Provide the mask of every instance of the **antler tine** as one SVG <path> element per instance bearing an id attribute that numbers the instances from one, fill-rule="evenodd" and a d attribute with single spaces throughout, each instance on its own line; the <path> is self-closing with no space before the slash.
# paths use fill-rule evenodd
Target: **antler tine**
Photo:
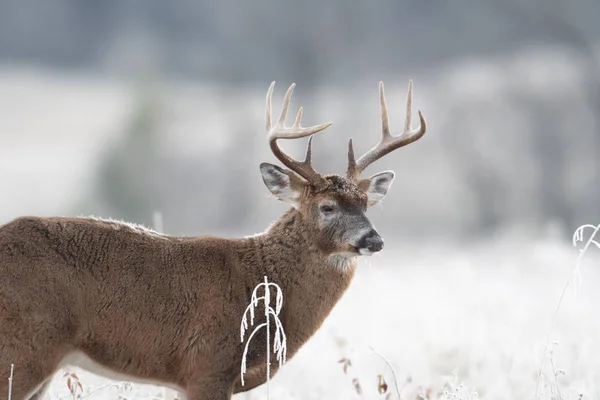
<path id="1" fill-rule="evenodd" d="M 361 157 L 358 161 L 354 161 L 354 156 L 351 141 L 349 144 L 349 165 L 347 175 L 349 179 L 358 180 L 362 171 L 374 162 L 392 151 L 409 144 L 419 139 L 425 134 L 427 126 L 426 121 L 420 110 L 418 110 L 420 125 L 417 129 L 412 130 L 412 97 L 413 83 L 410 79 L 408 90 L 405 121 L 403 133 L 398 136 L 394 136 L 390 133 L 387 104 L 385 96 L 383 81 L 379 83 L 381 113 L 382 123 L 382 136 L 380 142 L 373 148 Z"/>
<path id="2" fill-rule="evenodd" d="M 409 86 L 407 96 L 406 112 L 405 119 L 404 132 L 410 132 L 412 129 L 412 101 L 413 83 L 412 79 L 410 80 L 409 81 Z"/>
<path id="3" fill-rule="evenodd" d="M 383 82 L 381 81 L 379 82 L 380 102 L 381 113 L 382 125 L 382 137 L 381 141 L 390 140 L 388 139 L 391 135 L 389 129 L 389 122 L 387 106 Z"/>
<path id="4" fill-rule="evenodd" d="M 292 126 L 297 128 L 301 126 L 301 119 L 303 115 L 303 107 L 301 106 L 298 111 L 296 119 L 294 125 Z"/>
<path id="5" fill-rule="evenodd" d="M 312 134 L 309 138 L 305 155 L 304 163 L 310 164 L 312 160 L 312 142 L 314 137 Z"/>
<path id="6" fill-rule="evenodd" d="M 294 124 L 290 127 L 286 127 L 285 122 L 295 84 L 290 85 L 285 95 L 282 107 L 282 110 L 276 125 L 272 128 L 271 123 L 272 93 L 276 82 L 272 82 L 267 93 L 266 100 L 266 125 L 269 143 L 273 154 L 286 166 L 293 171 L 297 173 L 312 184 L 319 187 L 325 184 L 324 178 L 312 168 L 311 162 L 312 154 L 312 143 L 313 135 L 321 131 L 330 126 L 333 122 L 329 122 L 309 127 L 301 127 L 301 121 L 303 114 L 303 107 L 299 108 Z M 308 143 L 305 160 L 301 162 L 294 160 L 282 151 L 277 143 L 277 139 L 293 139 L 306 137 L 311 136 Z"/>
<path id="7" fill-rule="evenodd" d="M 356 163 L 354 151 L 352 138 L 350 138 L 348 142 L 348 162 L 347 175 L 348 177 L 352 177 L 356 176 Z"/>
<path id="8" fill-rule="evenodd" d="M 279 119 L 277 125 L 278 127 L 282 127 L 284 126 L 292 95 L 295 87 L 295 83 L 292 83 L 286 92 L 283 103 L 282 108 Z"/>
<path id="9" fill-rule="evenodd" d="M 271 117 L 272 99 L 272 95 L 275 84 L 275 80 L 270 84 L 266 97 L 266 129 L 268 133 L 271 129 Z"/>

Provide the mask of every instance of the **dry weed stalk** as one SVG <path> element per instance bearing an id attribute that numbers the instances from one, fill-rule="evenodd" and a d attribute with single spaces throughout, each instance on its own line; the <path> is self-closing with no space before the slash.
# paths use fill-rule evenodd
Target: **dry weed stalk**
<path id="1" fill-rule="evenodd" d="M 338 361 L 342 366 L 343 371 L 346 376 L 351 376 L 351 381 L 354 389 L 359 396 L 364 397 L 361 384 L 357 373 L 355 368 L 353 367 L 351 359 L 346 356 Z"/>
<path id="2" fill-rule="evenodd" d="M 270 321 L 272 316 L 276 326 L 273 346 L 273 350 L 280 367 L 286 360 L 286 353 L 287 349 L 286 336 L 281 322 L 278 316 L 281 311 L 283 304 L 283 296 L 281 288 L 276 284 L 268 281 L 267 277 L 264 275 L 264 282 L 257 285 L 254 289 L 252 294 L 250 303 L 244 312 L 242 319 L 240 330 L 241 334 L 241 342 L 244 343 L 244 336 L 248 327 L 247 313 L 250 313 L 250 326 L 254 325 L 255 308 L 259 306 L 259 300 L 263 300 L 265 312 L 265 322 L 257 326 L 249 336 L 244 349 L 241 366 L 241 382 L 243 387 L 244 383 L 244 374 L 246 371 L 246 359 L 248 350 L 253 336 L 262 328 L 266 328 L 266 353 L 267 373 L 266 377 L 267 393 L 267 400 L 269 397 L 270 363 Z M 275 310 L 270 305 L 271 300 L 270 291 L 271 287 L 275 288 L 276 294 Z M 258 292 L 260 288 L 264 288 L 264 295 L 259 297 Z"/>
<path id="3" fill-rule="evenodd" d="M 398 380 L 394 369 L 389 361 L 380 353 L 371 346 L 369 344 L 369 348 L 373 353 L 373 354 L 379 357 L 386 365 L 390 370 L 392 374 L 394 380 L 394 384 L 396 392 L 398 399 L 402 400 L 403 398 L 401 394 L 401 392 L 405 385 L 411 381 L 413 379 L 410 377 L 408 377 L 404 384 L 402 388 L 399 388 L 398 384 Z M 380 376 L 382 380 L 383 379 L 383 375 L 378 375 Z M 384 372 L 385 374 L 385 369 Z M 386 387 L 387 389 L 387 384 Z"/>
<path id="4" fill-rule="evenodd" d="M 450 390 L 446 389 L 443 394 L 441 398 L 443 400 L 475 400 L 479 399 L 478 394 L 475 390 L 467 387 L 462 383 L 455 388 Z"/>
<path id="5" fill-rule="evenodd" d="M 83 387 L 81 382 L 78 376 L 73 372 L 68 372 L 63 375 L 63 377 L 67 377 L 66 383 L 73 400 L 79 399 L 82 397 Z"/>
<path id="6" fill-rule="evenodd" d="M 557 304 L 553 318 L 553 321 L 547 337 L 537 379 L 535 394 L 535 400 L 539 399 L 539 392 L 546 356 L 548 353 L 552 334 L 555 328 L 559 313 L 564 297 L 569 286 L 573 281 L 574 292 L 576 293 L 577 286 L 581 284 L 581 276 L 580 267 L 582 260 L 590 246 L 593 244 L 600 249 L 600 244 L 594 240 L 600 229 L 600 224 L 596 226 L 589 224 L 584 224 L 575 230 L 572 240 L 572 244 L 576 247 L 579 242 L 584 242 L 584 233 L 586 229 L 592 229 L 591 235 L 585 243 L 584 247 L 580 249 L 573 272 L 572 278 L 567 280 L 564 286 Z"/>
<path id="7" fill-rule="evenodd" d="M 8 400 L 11 400 L 12 392 L 12 386 L 14 371 L 14 363 L 11 363 L 11 368 L 10 375 L 8 379 L 9 383 L 8 390 Z"/>

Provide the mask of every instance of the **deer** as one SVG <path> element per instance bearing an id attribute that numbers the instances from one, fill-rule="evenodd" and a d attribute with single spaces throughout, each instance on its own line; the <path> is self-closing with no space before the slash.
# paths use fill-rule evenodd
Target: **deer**
<path id="1" fill-rule="evenodd" d="M 241 238 L 227 238 L 212 236 L 172 236 L 138 225 L 115 220 L 90 217 L 18 217 L 0 227 L 0 393 L 7 393 L 9 375 L 13 364 L 12 399 L 42 400 L 55 372 L 69 364 L 105 377 L 168 387 L 180 392 L 189 400 L 228 400 L 235 394 L 256 388 L 266 381 L 265 332 L 259 333 L 247 351 L 245 383 L 241 385 L 240 374 L 243 347 L 239 335 L 240 320 L 251 298 L 253 288 L 266 276 L 281 287 L 285 301 L 279 317 L 287 337 L 287 357 L 288 361 L 315 334 L 350 285 L 357 268 L 359 256 L 369 256 L 383 250 L 384 241 L 366 214 L 368 208 L 382 202 L 396 176 L 390 170 L 361 178 L 363 171 L 378 159 L 421 138 L 426 131 L 426 120 L 419 110 L 420 127 L 412 129 L 412 79 L 409 83 L 404 132 L 396 137 L 390 133 L 383 82 L 379 83 L 382 135 L 378 144 L 356 161 L 352 141 L 348 140 L 348 164 L 345 176 L 320 174 L 312 166 L 312 142 L 315 134 L 325 130 L 332 122 L 306 127 L 301 126 L 303 110 L 300 106 L 293 126 L 286 126 L 286 118 L 295 84 L 287 89 L 278 121 L 272 125 L 271 106 L 275 82 L 271 83 L 266 95 L 266 127 L 268 143 L 273 154 L 286 168 L 265 162 L 260 164 L 260 172 L 266 188 L 278 200 L 289 204 L 289 209 L 262 233 Z M 309 137 L 304 161 L 295 160 L 279 147 L 279 140 L 301 139 Z M 270 370 L 273 376 L 281 367 L 274 363 Z"/>

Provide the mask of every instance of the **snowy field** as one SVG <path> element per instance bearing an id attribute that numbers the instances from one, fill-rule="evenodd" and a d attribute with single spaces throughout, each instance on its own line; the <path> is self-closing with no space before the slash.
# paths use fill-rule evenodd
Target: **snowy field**
<path id="1" fill-rule="evenodd" d="M 545 364 L 537 399 L 600 399 L 600 318 L 596 309 L 600 296 L 594 289 L 600 277 L 600 249 L 590 248 L 581 264 L 582 281 L 575 294 L 571 286 L 567 291 L 557 317 L 555 329 L 551 329 L 557 304 L 566 282 L 572 278 L 579 250 L 568 241 L 530 239 L 517 242 L 500 241 L 461 248 L 428 242 L 410 243 L 399 239 L 379 256 L 363 260 L 354 282 L 321 329 L 271 381 L 271 399 L 373 399 L 386 397 L 377 393 L 377 375 L 383 373 L 391 391 L 395 391 L 393 377 L 383 360 L 369 349 L 370 345 L 393 366 L 403 399 L 534 399 L 548 334 L 551 333 L 551 342 Z M 83 385 L 84 399 L 139 399 L 172 397 L 173 393 L 157 387 L 112 382 L 78 370 L 68 370 L 77 372 Z M 62 371 L 56 375 L 49 394 L 50 399 L 71 399 Z M 266 399 L 266 388 L 262 386 L 248 393 L 236 395 L 235 399 Z M 339 362 L 343 358 L 351 359 L 352 365 L 345 375 Z M 362 395 L 357 394 L 351 382 L 357 377 L 362 389 Z M 441 397 L 445 389 L 458 397 Z"/>

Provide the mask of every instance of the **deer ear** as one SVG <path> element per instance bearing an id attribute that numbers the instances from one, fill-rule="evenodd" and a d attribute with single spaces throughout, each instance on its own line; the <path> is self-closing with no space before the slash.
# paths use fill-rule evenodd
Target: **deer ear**
<path id="1" fill-rule="evenodd" d="M 374 175 L 368 178 L 362 179 L 357 186 L 366 193 L 368 197 L 368 206 L 372 206 L 381 202 L 384 198 L 392 184 L 395 176 L 392 171 L 386 171 Z"/>
<path id="2" fill-rule="evenodd" d="M 305 184 L 300 177 L 295 174 L 294 172 L 285 170 L 275 165 L 267 163 L 261 163 L 260 168 L 261 174 L 264 182 L 269 191 L 280 200 L 291 204 L 296 208 L 298 208 L 303 187 Z"/>

